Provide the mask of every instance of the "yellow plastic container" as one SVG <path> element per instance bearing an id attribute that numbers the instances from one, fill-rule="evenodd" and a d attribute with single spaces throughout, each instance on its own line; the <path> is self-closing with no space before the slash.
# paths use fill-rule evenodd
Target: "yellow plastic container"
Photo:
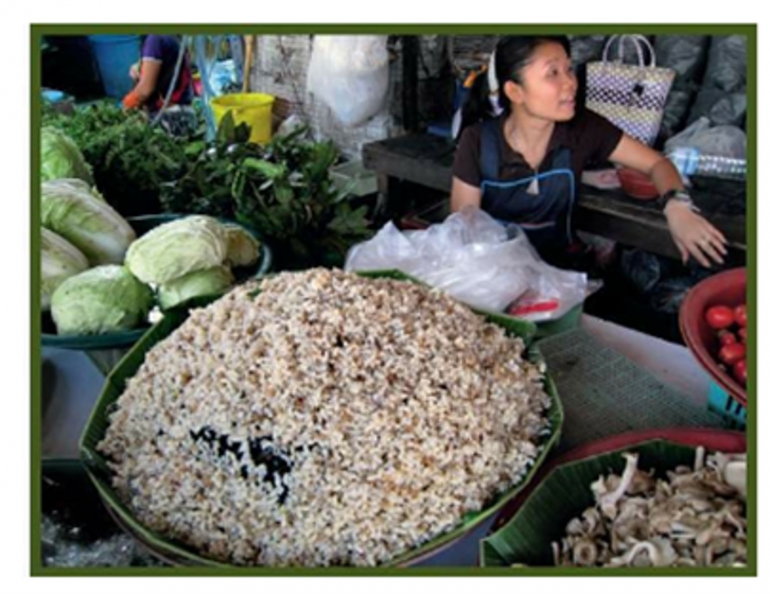
<path id="1" fill-rule="evenodd" d="M 272 109 L 275 99 L 272 95 L 260 93 L 239 93 L 219 96 L 212 99 L 210 103 L 217 127 L 221 120 L 228 111 L 232 111 L 236 125 L 242 122 L 247 123 L 251 128 L 250 142 L 267 143 L 272 139 Z"/>

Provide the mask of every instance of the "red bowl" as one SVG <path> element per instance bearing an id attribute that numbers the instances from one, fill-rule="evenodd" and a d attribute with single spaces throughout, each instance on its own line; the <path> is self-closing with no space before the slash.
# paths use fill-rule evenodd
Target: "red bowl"
<path id="1" fill-rule="evenodd" d="M 718 385 L 743 406 L 747 407 L 747 396 L 745 387 L 741 386 L 730 374 L 720 369 L 715 355 L 719 349 L 719 341 L 714 330 L 708 326 L 705 316 L 706 309 L 714 305 L 725 305 L 729 307 L 735 307 L 746 302 L 746 268 L 738 268 L 725 271 L 707 278 L 696 285 L 687 294 L 679 311 L 679 327 L 684 340 L 697 360 L 708 372 Z"/>
<path id="2" fill-rule="evenodd" d="M 622 187 L 626 194 L 634 198 L 648 200 L 655 199 L 660 195 L 648 176 L 635 170 L 624 167 L 617 167 L 617 174 Z"/>
<path id="3" fill-rule="evenodd" d="M 534 491 L 553 470 L 565 464 L 615 451 L 625 451 L 639 444 L 657 439 L 661 439 L 682 445 L 694 447 L 703 446 L 708 450 L 726 453 L 746 453 L 746 436 L 743 432 L 720 430 L 705 428 L 665 428 L 635 431 L 612 436 L 578 446 L 551 460 L 540 469 L 526 487 L 500 511 L 488 533 L 492 534 L 509 522 Z"/>

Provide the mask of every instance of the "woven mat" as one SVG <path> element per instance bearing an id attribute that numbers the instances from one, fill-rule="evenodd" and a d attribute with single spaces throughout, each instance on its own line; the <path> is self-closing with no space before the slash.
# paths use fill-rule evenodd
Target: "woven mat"
<path id="1" fill-rule="evenodd" d="M 579 328 L 544 340 L 538 343 L 555 383 L 564 408 L 565 421 L 558 451 L 563 451 L 588 442 L 615 434 L 651 428 L 680 427 L 701 427 L 728 428 L 728 422 L 721 416 L 695 404 L 684 395 L 664 384 L 620 353 L 603 345 L 583 330 Z"/>

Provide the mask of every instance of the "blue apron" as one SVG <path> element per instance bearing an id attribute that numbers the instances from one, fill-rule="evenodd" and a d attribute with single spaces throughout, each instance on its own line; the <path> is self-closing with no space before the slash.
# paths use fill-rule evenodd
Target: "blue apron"
<path id="1" fill-rule="evenodd" d="M 502 223 L 516 223 L 524 229 L 529 240 L 545 260 L 560 260 L 566 253 L 568 246 L 573 243 L 571 224 L 572 211 L 575 200 L 575 186 L 574 175 L 571 169 L 571 151 L 564 147 L 556 148 L 549 170 L 526 178 L 512 181 L 500 181 L 499 176 L 499 164 L 505 141 L 502 132 L 499 119 L 491 119 L 482 123 L 480 160 L 481 178 L 481 208 Z M 536 178 L 539 189 L 535 196 L 527 191 Z"/>

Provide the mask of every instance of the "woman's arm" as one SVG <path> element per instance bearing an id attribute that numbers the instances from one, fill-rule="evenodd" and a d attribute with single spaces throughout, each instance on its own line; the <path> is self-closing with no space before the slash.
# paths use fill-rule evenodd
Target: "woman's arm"
<path id="1" fill-rule="evenodd" d="M 157 84 L 161 70 L 162 62 L 154 59 L 143 59 L 141 65 L 139 79 L 135 87 L 126 96 L 123 101 L 123 106 L 129 109 L 141 107 L 152 96 Z"/>
<path id="2" fill-rule="evenodd" d="M 672 237 L 685 263 L 692 256 L 705 267 L 710 267 L 709 258 L 721 264 L 726 253 L 726 240 L 723 234 L 702 217 L 691 210 L 688 205 L 676 200 L 669 200 L 665 206 L 664 211 Z M 640 142 L 624 134 L 609 159 L 613 162 L 649 175 L 660 196 L 671 190 L 684 190 L 684 184 L 675 166 L 663 155 Z"/>
<path id="3" fill-rule="evenodd" d="M 624 134 L 614 151 L 610 156 L 610 160 L 621 165 L 646 174 L 650 177 L 660 196 L 673 189 L 682 191 L 685 187 L 676 167 L 666 157 L 642 143 Z"/>
<path id="4" fill-rule="evenodd" d="M 450 201 L 450 211 L 455 212 L 461 210 L 463 207 L 468 206 L 480 207 L 481 201 L 481 192 L 480 188 L 473 186 L 462 181 L 457 177 L 453 177 Z"/>

